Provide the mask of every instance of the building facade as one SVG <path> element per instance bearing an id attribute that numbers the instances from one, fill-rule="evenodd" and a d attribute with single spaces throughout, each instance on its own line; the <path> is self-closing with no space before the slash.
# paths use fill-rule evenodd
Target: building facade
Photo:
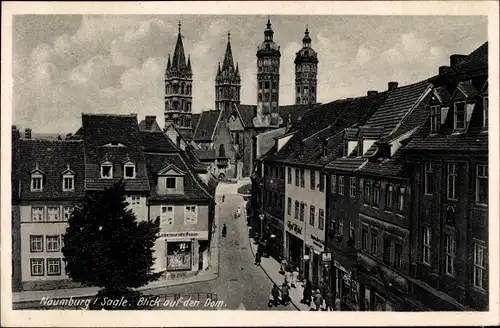
<path id="1" fill-rule="evenodd" d="M 181 30 L 181 25 L 179 22 L 179 28 L 177 40 L 173 56 L 171 62 L 169 54 L 165 76 L 165 127 L 173 125 L 180 131 L 185 138 L 190 139 L 192 136 L 192 124 L 191 120 L 192 108 L 192 71 L 190 57 L 186 60 L 182 39 Z"/>

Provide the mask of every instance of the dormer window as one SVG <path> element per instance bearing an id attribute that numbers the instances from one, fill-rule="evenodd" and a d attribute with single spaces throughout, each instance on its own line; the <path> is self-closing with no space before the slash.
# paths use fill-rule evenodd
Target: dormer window
<path id="1" fill-rule="evenodd" d="M 464 102 L 457 102 L 456 104 L 455 102 L 454 117 L 454 126 L 455 132 L 461 132 L 465 129 L 466 125 L 466 103 Z"/>
<path id="2" fill-rule="evenodd" d="M 34 192 L 41 192 L 43 189 L 43 173 L 39 168 L 37 162 L 35 170 L 31 171 L 31 191 Z"/>
<path id="3" fill-rule="evenodd" d="M 124 178 L 127 179 L 134 179 L 136 176 L 136 165 L 133 163 L 129 162 L 124 164 Z"/>
<path id="4" fill-rule="evenodd" d="M 105 162 L 101 164 L 101 178 L 104 179 L 112 179 L 113 177 L 113 164 L 110 162 Z"/>
<path id="5" fill-rule="evenodd" d="M 74 191 L 74 173 L 70 168 L 69 164 L 68 163 L 66 170 L 62 173 L 63 179 L 63 186 L 62 184 L 63 191 Z"/>
<path id="6" fill-rule="evenodd" d="M 484 96 L 486 97 L 483 97 L 483 127 L 484 129 L 488 129 L 488 96 Z"/>
<path id="7" fill-rule="evenodd" d="M 441 120 L 440 115 L 441 117 L 441 113 L 440 106 L 438 105 L 436 106 L 431 106 L 430 111 L 430 131 L 432 134 L 437 133 L 439 133 L 439 129 Z"/>
<path id="8" fill-rule="evenodd" d="M 176 178 L 174 177 L 167 177 L 166 180 L 166 188 L 169 189 L 176 189 Z"/>

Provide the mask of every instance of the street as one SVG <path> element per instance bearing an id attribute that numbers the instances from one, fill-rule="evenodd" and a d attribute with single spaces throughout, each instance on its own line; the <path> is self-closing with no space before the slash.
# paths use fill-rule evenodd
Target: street
<path id="1" fill-rule="evenodd" d="M 254 265 L 254 258 L 251 252 L 245 216 L 235 219 L 234 214 L 239 205 L 244 210 L 244 200 L 237 192 L 238 184 L 220 184 L 217 189 L 217 198 L 216 218 L 220 213 L 220 222 L 216 222 L 216 233 L 220 233 L 224 223 L 227 228 L 227 237 L 220 237 L 219 277 L 211 281 L 202 282 L 186 285 L 162 288 L 147 291 L 144 293 L 149 295 L 178 293 L 183 295 L 184 299 L 190 294 L 205 293 L 213 293 L 217 295 L 217 301 L 223 301 L 224 305 L 220 310 L 296 310 L 292 305 L 274 307 L 268 308 L 269 295 L 272 287 L 272 282 L 260 267 Z M 204 307 L 205 299 L 202 299 L 201 305 L 195 308 L 206 310 L 217 310 L 216 307 Z M 194 309 L 192 307 L 175 306 L 175 310 L 186 309 Z M 226 200 L 221 204 L 220 197 L 223 192 Z"/>

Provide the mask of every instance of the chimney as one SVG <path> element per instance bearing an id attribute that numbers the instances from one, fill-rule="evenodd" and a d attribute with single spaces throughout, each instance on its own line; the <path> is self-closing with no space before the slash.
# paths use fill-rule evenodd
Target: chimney
<path id="1" fill-rule="evenodd" d="M 373 96 L 379 93 L 377 92 L 379 91 L 374 90 L 371 90 L 367 91 L 367 96 Z"/>
<path id="2" fill-rule="evenodd" d="M 30 128 L 26 128 L 25 131 L 25 139 L 31 139 L 32 135 L 32 130 Z"/>
<path id="3" fill-rule="evenodd" d="M 156 116 L 147 116 L 145 117 L 146 125 L 146 130 L 151 130 L 153 125 L 156 120 Z"/>
<path id="4" fill-rule="evenodd" d="M 398 82 L 396 82 L 392 81 L 394 82 L 389 82 L 388 85 L 388 91 L 390 91 L 396 89 L 398 86 Z"/>
<path id="5" fill-rule="evenodd" d="M 450 66 L 453 68 L 455 68 L 457 64 L 459 64 L 463 59 L 467 57 L 466 55 L 454 54 L 450 56 Z"/>
<path id="6" fill-rule="evenodd" d="M 439 69 L 439 75 L 443 74 L 451 67 L 447 66 L 439 66 L 438 71 Z"/>

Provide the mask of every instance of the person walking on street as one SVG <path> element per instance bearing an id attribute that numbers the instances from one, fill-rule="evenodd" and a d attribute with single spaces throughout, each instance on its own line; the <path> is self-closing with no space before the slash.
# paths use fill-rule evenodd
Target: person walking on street
<path id="1" fill-rule="evenodd" d="M 330 291 L 329 290 L 326 294 L 325 301 L 326 307 L 326 311 L 333 311 L 334 307 L 333 309 L 334 302 L 333 297 L 333 293 Z"/>
<path id="2" fill-rule="evenodd" d="M 314 300 L 314 302 L 316 309 L 314 310 L 319 311 L 323 302 L 323 298 L 319 289 L 317 289 L 315 295 L 313 296 Z"/>
<path id="3" fill-rule="evenodd" d="M 296 288 L 296 285 L 295 285 L 298 280 L 298 274 L 299 276 L 298 268 L 292 268 L 290 269 L 294 271 L 291 272 L 291 288 Z"/>
<path id="4" fill-rule="evenodd" d="M 287 266 L 287 261 L 285 257 L 283 257 L 280 264 L 280 273 L 283 274 L 284 274 Z"/>
<path id="5" fill-rule="evenodd" d="M 337 294 L 335 301 L 335 311 L 341 311 L 341 301 L 339 295 Z"/>
<path id="6" fill-rule="evenodd" d="M 310 281 L 306 281 L 306 283 L 303 292 L 303 303 L 307 305 L 307 306 L 311 306 L 312 290 L 312 289 Z"/>
<path id="7" fill-rule="evenodd" d="M 292 274 L 288 268 L 285 268 L 284 279 L 284 284 L 288 285 L 286 286 L 291 286 L 292 278 Z"/>
<path id="8" fill-rule="evenodd" d="M 222 204 L 223 202 L 224 204 L 225 197 L 224 193 L 221 197 Z"/>
<path id="9" fill-rule="evenodd" d="M 255 265 L 260 266 L 261 264 L 261 253 L 259 252 L 257 252 L 255 256 Z"/>
<path id="10" fill-rule="evenodd" d="M 273 303 L 276 308 L 278 306 L 280 293 L 278 286 L 275 283 L 274 285 L 271 292 L 273 299 Z"/>
<path id="11" fill-rule="evenodd" d="M 222 237 L 225 237 L 227 233 L 227 228 L 225 224 L 224 223 L 222 230 Z"/>
<path id="12" fill-rule="evenodd" d="M 290 302 L 289 289 L 288 285 L 285 282 L 282 287 L 282 304 L 286 306 Z"/>

